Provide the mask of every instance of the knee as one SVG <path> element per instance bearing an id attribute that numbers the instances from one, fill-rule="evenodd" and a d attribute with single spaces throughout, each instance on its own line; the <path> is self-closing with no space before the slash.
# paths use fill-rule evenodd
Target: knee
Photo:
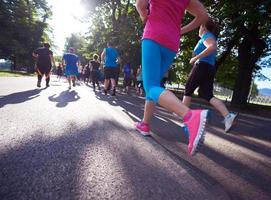
<path id="1" fill-rule="evenodd" d="M 156 102 L 154 103 L 158 103 L 159 99 L 159 98 L 161 94 L 165 89 L 166 88 L 159 87 L 155 86 L 157 87 L 152 87 L 147 91 L 146 92 L 146 96 L 147 100 L 150 100 Z"/>
<path id="2" fill-rule="evenodd" d="M 210 100 L 214 97 L 212 93 L 204 93 L 199 91 L 199 97 L 209 102 L 210 102 Z"/>

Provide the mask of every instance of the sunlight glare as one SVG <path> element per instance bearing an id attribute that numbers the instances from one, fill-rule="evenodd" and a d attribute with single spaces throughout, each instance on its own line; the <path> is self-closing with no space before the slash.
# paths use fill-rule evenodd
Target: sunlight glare
<path id="1" fill-rule="evenodd" d="M 87 31 L 90 24 L 90 20 L 87 16 L 87 11 L 86 9 L 81 2 L 81 0 L 48 0 L 48 4 L 53 7 L 52 8 L 52 14 L 53 12 L 52 20 L 48 21 L 53 30 L 53 39 L 55 43 L 55 45 L 59 47 L 58 51 L 56 52 L 60 53 L 63 49 L 65 42 L 66 38 L 70 36 L 73 33 L 80 33 L 84 34 Z"/>

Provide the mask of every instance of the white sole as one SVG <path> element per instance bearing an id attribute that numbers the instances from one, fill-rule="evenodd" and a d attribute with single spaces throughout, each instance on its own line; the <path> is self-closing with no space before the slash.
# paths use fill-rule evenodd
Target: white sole
<path id="1" fill-rule="evenodd" d="M 136 129 L 141 135 L 146 136 L 150 136 L 150 133 L 148 132 L 141 131 L 140 129 L 136 128 Z"/>
<path id="2" fill-rule="evenodd" d="M 232 121 L 232 125 L 226 130 L 225 131 L 227 134 L 237 122 L 236 122 L 238 114 L 238 112 L 233 119 Z"/>
<path id="3" fill-rule="evenodd" d="M 194 155 L 198 147 L 199 143 L 201 140 L 205 135 L 205 129 L 207 120 L 208 112 L 210 111 L 206 110 L 204 110 L 201 112 L 200 121 L 200 125 L 198 130 L 197 135 L 194 141 L 193 146 L 191 153 L 191 155 Z M 202 141 L 203 143 L 203 140 Z"/>

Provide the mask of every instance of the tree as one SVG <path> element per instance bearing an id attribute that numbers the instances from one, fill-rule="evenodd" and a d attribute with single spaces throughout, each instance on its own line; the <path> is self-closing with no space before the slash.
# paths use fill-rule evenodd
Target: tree
<path id="1" fill-rule="evenodd" d="M 89 54 L 85 54 L 86 50 L 87 42 L 85 37 L 79 34 L 73 34 L 68 38 L 66 38 L 65 48 L 64 46 L 64 48 L 67 52 L 70 47 L 74 48 L 74 49 L 76 53 L 79 57 L 82 64 L 86 64 L 89 60 L 90 58 Z"/>
<path id="2" fill-rule="evenodd" d="M 235 1 L 222 0 L 210 1 L 204 1 L 212 15 L 219 20 L 219 23 L 222 28 L 220 38 L 220 44 L 222 47 L 222 52 L 218 60 L 217 64 L 222 66 L 222 64 L 228 56 L 235 56 L 238 60 L 237 75 L 235 81 L 233 98 L 231 102 L 233 106 L 242 106 L 246 105 L 253 73 L 257 67 L 257 62 L 261 57 L 265 56 L 265 52 L 267 49 L 266 41 L 271 33 L 271 16 L 270 11 L 271 5 L 271 1 L 253 0 L 241 0 L 237 2 Z M 220 70 L 226 71 L 221 66 Z"/>
<path id="3" fill-rule="evenodd" d="M 88 48 L 87 49 L 92 52 L 101 53 L 106 46 L 107 42 L 109 41 L 113 42 L 121 54 L 124 61 L 125 60 L 130 59 L 132 66 L 136 66 L 140 64 L 140 39 L 143 31 L 143 26 L 139 18 L 136 10 L 134 6 L 135 1 L 125 0 L 113 0 L 95 1 L 85 0 L 84 2 L 88 5 L 92 5 L 91 16 L 92 20 L 92 24 L 90 28 L 90 34 L 87 38 L 89 42 Z"/>
<path id="4" fill-rule="evenodd" d="M 46 28 L 47 30 L 48 25 L 46 21 L 51 14 L 48 6 L 47 5 L 46 0 L 13 0 L 9 1 L 0 1 L 0 22 L 1 26 L 0 33 L 0 58 L 8 58 L 12 59 L 15 65 L 24 65 L 28 66 L 32 64 L 33 60 L 31 54 L 33 50 L 39 46 L 44 39 Z"/>
<path id="5" fill-rule="evenodd" d="M 237 2 L 232 0 L 204 0 L 203 3 L 208 9 L 212 17 L 216 19 L 221 29 L 219 37 L 219 57 L 217 63 L 218 68 L 216 80 L 221 84 L 226 87 L 234 90 L 232 105 L 238 106 L 247 104 L 248 95 L 253 72 L 257 75 L 263 65 L 259 62 L 260 58 L 266 56 L 268 36 L 271 36 L 271 27 L 270 23 L 271 19 L 271 4 L 270 0 L 241 0 Z M 138 59 L 138 63 L 140 63 L 140 53 L 132 54 L 140 51 L 140 36 L 142 35 L 143 27 L 134 6 L 134 1 L 124 0 L 84 0 L 85 3 L 92 6 L 91 15 L 93 19 L 93 23 L 90 32 L 92 32 L 89 38 L 89 50 L 101 51 L 108 40 L 115 40 L 122 51 L 128 52 L 131 57 Z M 192 66 L 188 64 L 194 47 L 198 39 L 197 34 L 191 34 L 182 38 L 181 45 L 181 50 L 173 64 L 170 74 L 173 81 L 185 83 Z M 191 19 L 186 14 L 184 24 Z"/>

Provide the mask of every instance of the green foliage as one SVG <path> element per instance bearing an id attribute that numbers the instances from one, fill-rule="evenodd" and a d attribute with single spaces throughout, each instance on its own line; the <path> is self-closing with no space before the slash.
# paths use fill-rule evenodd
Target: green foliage
<path id="1" fill-rule="evenodd" d="M 15 61 L 17 65 L 30 65 L 33 60 L 31 56 L 32 51 L 40 45 L 43 40 L 45 36 L 45 31 L 49 25 L 45 22 L 51 14 L 51 13 L 47 5 L 46 0 L 11 0 L 9 1 L 0 1 L 0 22 L 1 26 L 0 33 L 0 58 L 11 58 Z"/>
<path id="2" fill-rule="evenodd" d="M 254 98 L 258 95 L 259 91 L 258 92 L 257 84 L 253 82 L 252 85 L 250 96 L 250 97 Z"/>
<path id="3" fill-rule="evenodd" d="M 237 60 L 236 56 L 230 55 L 225 59 L 223 63 L 219 66 L 218 67 L 215 79 L 216 83 L 217 82 L 221 85 L 229 89 L 233 89 L 234 88 L 235 80 L 237 75 L 238 67 L 238 58 Z"/>
<path id="4" fill-rule="evenodd" d="M 91 9 L 90 15 L 92 23 L 90 27 L 89 34 L 86 38 L 87 44 L 82 53 L 83 56 L 88 56 L 96 53 L 100 55 L 103 50 L 106 46 L 107 42 L 112 42 L 119 52 L 122 58 L 123 62 L 131 62 L 133 67 L 137 67 L 140 63 L 140 39 L 143 31 L 143 27 L 136 10 L 134 6 L 135 1 L 122 1 L 118 0 L 112 1 L 106 0 L 102 1 L 84 0 L 86 5 L 92 6 L 92 11 Z"/>

